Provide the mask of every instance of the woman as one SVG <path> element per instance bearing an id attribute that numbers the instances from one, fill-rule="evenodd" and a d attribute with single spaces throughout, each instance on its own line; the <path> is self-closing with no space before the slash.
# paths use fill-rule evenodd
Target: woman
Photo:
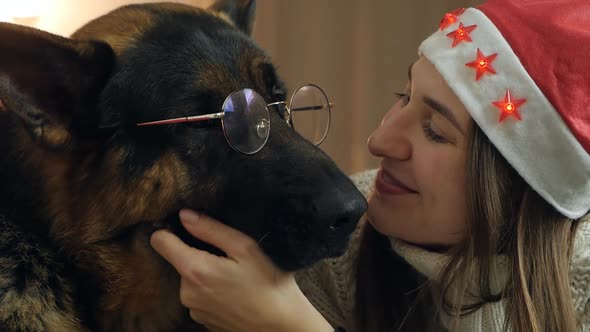
<path id="1" fill-rule="evenodd" d="M 370 197 L 367 218 L 361 222 L 344 257 L 321 262 L 296 276 L 278 271 L 250 238 L 216 221 L 185 210 L 180 213 L 185 227 L 195 236 L 224 250 L 230 258 L 220 258 L 188 247 L 171 234 L 161 230 L 152 237 L 152 246 L 176 267 L 182 277 L 181 300 L 191 311 L 192 318 L 217 331 L 332 331 L 343 328 L 349 331 L 425 331 L 429 330 L 476 331 L 576 331 L 590 328 L 590 235 L 589 218 L 590 200 L 590 115 L 584 110 L 589 101 L 590 65 L 584 60 L 590 49 L 590 4 L 582 0 L 539 1 L 531 0 L 491 0 L 479 7 L 454 11 L 444 16 L 439 30 L 420 45 L 420 59 L 411 66 L 409 84 L 368 141 L 369 151 L 382 159 L 381 170 L 357 176 L 357 184 Z"/>

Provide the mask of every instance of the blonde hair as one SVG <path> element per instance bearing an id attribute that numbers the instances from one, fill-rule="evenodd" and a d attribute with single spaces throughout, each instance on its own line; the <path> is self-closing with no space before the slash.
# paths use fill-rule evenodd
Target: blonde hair
<path id="1" fill-rule="evenodd" d="M 505 299 L 506 327 L 515 332 L 559 331 L 564 332 L 575 331 L 577 326 L 570 286 L 570 263 L 577 226 L 588 216 L 577 220 L 570 220 L 559 213 L 528 186 L 492 145 L 479 127 L 473 126 L 467 161 L 467 186 L 470 221 L 467 227 L 465 240 L 449 250 L 450 260 L 442 272 L 440 282 L 432 286 L 439 290 L 441 295 L 439 303 L 434 303 L 428 292 L 418 292 L 425 282 L 404 262 L 394 257 L 384 240 L 367 222 L 359 253 L 355 310 L 359 331 L 430 331 L 436 327 L 426 325 L 424 317 L 435 317 L 432 313 L 439 309 L 458 319 L 479 309 L 483 304 Z M 493 293 L 490 286 L 490 276 L 493 271 L 493 258 L 498 255 L 507 256 L 509 277 L 506 287 L 499 293 Z M 468 288 L 476 282 L 476 292 Z M 380 280 L 374 280 L 374 275 L 381 275 Z M 390 262 L 377 262 L 379 258 Z M 390 265 L 383 270 L 386 263 Z"/>

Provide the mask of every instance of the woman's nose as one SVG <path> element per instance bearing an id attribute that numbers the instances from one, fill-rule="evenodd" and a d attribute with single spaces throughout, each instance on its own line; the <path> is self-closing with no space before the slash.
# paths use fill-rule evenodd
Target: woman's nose
<path id="1" fill-rule="evenodd" d="M 412 152 L 412 148 L 408 133 L 408 123 L 404 124 L 404 120 L 402 118 L 401 110 L 394 108 L 387 113 L 383 119 L 380 126 L 374 130 L 367 142 L 369 151 L 374 156 L 385 158 L 392 158 L 400 160 L 406 160 L 411 158 Z"/>

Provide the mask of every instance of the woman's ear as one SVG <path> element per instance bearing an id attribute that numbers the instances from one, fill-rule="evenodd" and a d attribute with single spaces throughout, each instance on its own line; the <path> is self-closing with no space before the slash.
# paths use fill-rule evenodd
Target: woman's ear
<path id="1" fill-rule="evenodd" d="M 14 114 L 36 139 L 47 145 L 56 147 L 95 139 L 105 132 L 100 129 L 100 116 L 96 107 L 99 95 L 108 80 L 115 63 L 115 56 L 110 46 L 102 42 L 77 40 L 66 38 L 35 29 L 7 23 L 0 23 L 0 110 Z"/>
<path id="2" fill-rule="evenodd" d="M 234 23 L 239 29 L 248 35 L 251 35 L 255 21 L 256 1 L 254 0 L 216 0 L 208 9 L 226 14 Z"/>

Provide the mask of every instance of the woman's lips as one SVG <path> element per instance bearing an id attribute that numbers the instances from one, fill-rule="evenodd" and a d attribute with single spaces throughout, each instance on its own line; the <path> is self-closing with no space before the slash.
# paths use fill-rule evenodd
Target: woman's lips
<path id="1" fill-rule="evenodd" d="M 409 188 L 390 174 L 382 169 L 380 169 L 376 178 L 375 184 L 376 190 L 380 193 L 390 195 L 394 195 L 413 194 L 417 193 L 417 192 Z"/>

